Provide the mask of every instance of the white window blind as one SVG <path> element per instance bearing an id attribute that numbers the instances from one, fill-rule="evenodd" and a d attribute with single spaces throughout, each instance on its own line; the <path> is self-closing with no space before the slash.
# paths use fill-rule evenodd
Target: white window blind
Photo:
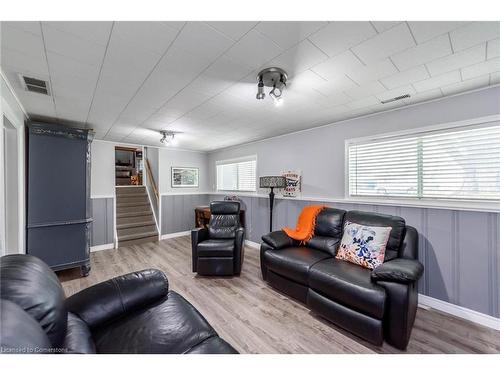
<path id="1" fill-rule="evenodd" d="M 256 191 L 256 157 L 250 157 L 248 158 L 242 159 L 235 161 L 222 161 L 216 162 L 217 180 L 217 190 L 230 191 Z"/>
<path id="2" fill-rule="evenodd" d="M 492 122 L 478 126 L 466 126 L 457 128 L 424 132 L 416 134 L 348 144 L 348 161 L 349 195 L 354 196 L 384 196 L 418 198 L 427 198 L 495 200 L 500 199 L 500 122 Z"/>

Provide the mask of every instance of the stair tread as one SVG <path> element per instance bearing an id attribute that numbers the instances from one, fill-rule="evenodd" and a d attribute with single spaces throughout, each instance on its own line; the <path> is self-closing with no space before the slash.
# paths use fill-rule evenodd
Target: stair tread
<path id="1" fill-rule="evenodd" d="M 149 206 L 149 202 L 145 201 L 146 202 L 133 202 L 117 203 L 117 208 L 124 207 L 130 207 L 145 206 Z"/>
<path id="2" fill-rule="evenodd" d="M 138 216 L 147 216 L 152 214 L 152 211 L 150 210 L 146 211 L 138 211 L 119 213 L 117 211 L 117 218 L 133 217 Z"/>
<path id="3" fill-rule="evenodd" d="M 150 231 L 141 233 L 130 234 L 126 235 L 118 236 L 118 241 L 124 241 L 137 239 L 156 236 L 158 235 L 158 233 L 155 229 L 154 231 Z"/>
<path id="4" fill-rule="evenodd" d="M 145 226 L 154 225 L 156 224 L 154 220 L 149 220 L 151 221 L 145 221 L 129 223 L 117 224 L 117 230 L 122 229 L 126 229 L 131 228 Z"/>

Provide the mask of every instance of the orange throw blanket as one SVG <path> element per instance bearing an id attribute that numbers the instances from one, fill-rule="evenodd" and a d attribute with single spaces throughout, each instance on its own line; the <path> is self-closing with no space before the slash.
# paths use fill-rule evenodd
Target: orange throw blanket
<path id="1" fill-rule="evenodd" d="M 303 242 L 309 241 L 313 236 L 316 223 L 316 218 L 317 216 L 325 206 L 307 206 L 303 208 L 303 209 L 298 219 L 297 228 L 293 229 L 286 227 L 282 230 L 291 238 Z"/>

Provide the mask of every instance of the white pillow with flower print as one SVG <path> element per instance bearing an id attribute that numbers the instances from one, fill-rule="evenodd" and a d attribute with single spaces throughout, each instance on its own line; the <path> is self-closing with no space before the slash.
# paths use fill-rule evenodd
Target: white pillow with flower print
<path id="1" fill-rule="evenodd" d="M 374 269 L 383 263 L 385 256 L 385 251 L 392 227 L 383 227 L 367 226 L 347 221 L 345 222 L 343 235 L 336 259 L 344 260 L 361 266 L 370 269 Z"/>

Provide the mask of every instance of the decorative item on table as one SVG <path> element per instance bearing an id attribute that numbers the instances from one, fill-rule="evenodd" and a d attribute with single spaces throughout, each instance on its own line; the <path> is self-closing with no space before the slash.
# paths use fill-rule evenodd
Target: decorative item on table
<path id="1" fill-rule="evenodd" d="M 238 201 L 239 203 L 240 199 L 237 195 L 226 195 L 224 198 L 225 201 Z"/>
<path id="2" fill-rule="evenodd" d="M 283 190 L 283 196 L 288 197 L 296 197 L 301 190 L 301 171 L 285 171 L 281 174 L 286 180 L 286 185 Z"/>
<path id="3" fill-rule="evenodd" d="M 199 187 L 199 172 L 198 168 L 184 167 L 171 167 L 171 186 L 175 188 L 190 187 Z"/>
<path id="4" fill-rule="evenodd" d="M 270 188 L 271 190 L 269 194 L 270 204 L 270 232 L 272 232 L 272 216 L 274 201 L 274 188 L 284 188 L 286 185 L 286 178 L 282 176 L 261 176 L 260 179 L 260 188 Z"/>

